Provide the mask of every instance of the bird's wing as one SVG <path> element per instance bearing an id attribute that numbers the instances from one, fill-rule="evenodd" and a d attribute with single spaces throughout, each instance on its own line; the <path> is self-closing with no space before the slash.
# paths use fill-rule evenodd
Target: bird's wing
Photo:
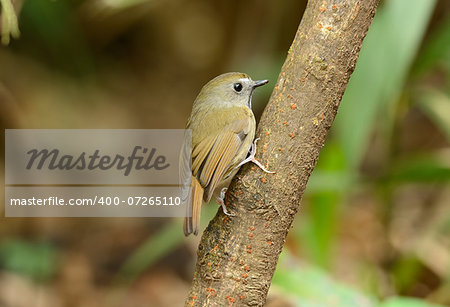
<path id="1" fill-rule="evenodd" d="M 241 147 L 251 128 L 251 119 L 247 117 L 242 119 L 236 120 L 226 125 L 216 133 L 201 140 L 193 150 L 192 157 L 192 167 L 193 173 L 205 189 L 204 200 L 209 201 L 215 188 L 231 165 L 232 160 L 233 160 Z"/>

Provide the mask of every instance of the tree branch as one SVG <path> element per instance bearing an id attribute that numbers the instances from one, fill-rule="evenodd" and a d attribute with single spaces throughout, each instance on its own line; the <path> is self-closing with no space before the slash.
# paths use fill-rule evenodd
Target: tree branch
<path id="1" fill-rule="evenodd" d="M 264 304 L 274 271 L 287 234 L 298 208 L 309 177 L 314 168 L 328 131 L 335 117 L 343 94 L 358 57 L 360 48 L 374 14 L 378 0 L 310 0 L 269 102 L 262 116 L 257 134 L 261 139 L 258 143 L 258 160 L 277 173 L 267 174 L 250 164 L 245 165 L 234 179 L 227 194 L 226 205 L 236 216 L 227 218 L 220 209 L 203 234 L 199 247 L 197 265 L 189 295 L 186 301 L 186 306 L 224 306 L 229 305 L 260 306 Z"/>

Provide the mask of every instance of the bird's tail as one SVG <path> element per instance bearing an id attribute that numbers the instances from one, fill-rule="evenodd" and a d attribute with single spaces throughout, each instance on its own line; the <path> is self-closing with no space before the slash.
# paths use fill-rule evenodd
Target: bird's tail
<path id="1" fill-rule="evenodd" d="M 204 190 L 197 179 L 193 175 L 192 177 L 191 186 L 191 190 L 189 194 L 186 209 L 186 214 L 184 222 L 184 228 L 183 226 L 185 237 L 192 233 L 197 236 L 200 222 L 201 209 Z"/>

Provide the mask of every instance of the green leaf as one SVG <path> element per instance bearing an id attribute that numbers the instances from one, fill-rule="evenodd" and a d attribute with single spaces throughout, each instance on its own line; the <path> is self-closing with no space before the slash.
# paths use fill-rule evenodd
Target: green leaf
<path id="1" fill-rule="evenodd" d="M 442 131 L 446 135 L 448 140 L 450 140 L 450 97 L 443 92 L 437 90 L 431 89 L 426 89 L 418 92 L 414 102 L 418 105 Z"/>
<path id="2" fill-rule="evenodd" d="M 360 54 L 356 69 L 352 76 L 342 101 L 335 125 L 346 159 L 347 164 L 350 170 L 356 169 L 359 165 L 366 150 L 377 115 L 381 112 L 383 117 L 392 116 L 387 108 L 392 101 L 396 101 L 403 86 L 408 72 L 419 47 L 435 4 L 437 0 L 416 0 L 412 2 L 408 0 L 392 0 L 385 2 L 384 6 L 379 8 L 365 40 Z"/>
<path id="3" fill-rule="evenodd" d="M 437 64 L 442 64 L 444 68 L 448 71 L 450 71 L 450 20 L 448 17 L 439 25 L 431 36 L 429 40 L 426 44 L 424 49 L 419 56 L 414 67 L 413 74 L 417 76 L 422 74 L 434 67 Z"/>
<path id="4" fill-rule="evenodd" d="M 327 142 L 327 146 L 322 149 L 318 162 L 307 184 L 307 193 L 310 194 L 316 192 L 332 191 L 337 192 L 344 192 L 350 187 L 354 180 L 349 172 L 345 168 L 345 158 L 342 150 L 340 146 L 334 142 Z"/>
<path id="5" fill-rule="evenodd" d="M 423 267 L 421 262 L 416 257 L 412 256 L 405 256 L 396 261 L 395 265 L 393 269 L 393 276 L 396 286 L 397 292 L 403 292 L 415 282 L 419 276 L 422 271 Z"/>
<path id="6" fill-rule="evenodd" d="M 182 227 L 183 221 L 180 217 L 168 223 L 160 230 L 151 236 L 134 251 L 127 259 L 120 269 L 115 281 L 124 282 L 130 282 L 132 281 L 150 267 L 165 256 L 173 251 L 187 241 L 183 233 Z M 204 206 L 202 210 L 201 227 L 200 233 L 209 222 L 217 211 L 218 207 L 213 201 L 211 204 Z"/>
<path id="7" fill-rule="evenodd" d="M 277 267 L 273 280 L 273 286 L 282 288 L 280 290 L 293 298 L 298 303 L 298 306 L 331 307 L 368 307 L 377 306 L 374 299 L 359 292 L 347 286 L 334 281 L 322 270 L 312 266 L 300 265 L 287 255 L 287 253 L 283 252 Z"/>
<path id="8" fill-rule="evenodd" d="M 347 172 L 343 171 L 331 171 L 321 170 L 318 168 L 316 168 L 310 178 L 307 185 L 307 192 L 308 194 L 327 191 L 330 192 L 345 192 L 351 185 L 354 181 Z"/>
<path id="9" fill-rule="evenodd" d="M 448 165 L 448 160 L 445 152 L 441 155 L 438 153 L 434 155 L 429 154 L 427 155 L 421 155 L 405 158 L 393 162 L 393 167 L 384 179 L 393 182 L 404 181 L 408 182 L 415 181 L 427 182 L 434 181 L 448 182 L 450 179 L 450 168 Z"/>
<path id="10" fill-rule="evenodd" d="M 310 259 L 322 267 L 328 267 L 331 265 L 332 253 L 332 247 L 335 235 L 335 226 L 337 219 L 337 206 L 344 192 L 349 187 L 352 180 L 344 169 L 344 158 L 341 150 L 336 144 L 330 143 L 321 153 L 318 164 L 309 180 L 307 190 L 308 192 L 306 196 L 310 204 L 310 213 L 311 217 L 309 227 L 305 229 L 308 233 L 304 234 L 306 245 L 305 249 L 310 253 Z"/>
<path id="11" fill-rule="evenodd" d="M 287 251 L 283 251 L 280 257 L 276 271 L 272 280 L 273 286 L 270 291 L 281 293 L 295 303 L 296 306 L 303 307 L 403 307 L 442 307 L 444 306 L 429 303 L 425 301 L 417 299 L 402 297 L 392 297 L 381 303 L 375 298 L 360 291 L 330 278 L 325 271 L 311 265 L 301 264 L 292 257 Z"/>
<path id="12" fill-rule="evenodd" d="M 37 280 L 47 280 L 52 277 L 56 270 L 56 251 L 49 243 L 31 242 L 12 239 L 2 240 L 0 244 L 0 259 L 1 267 L 14 272 L 23 274 Z"/>
<path id="13" fill-rule="evenodd" d="M 14 8 L 10 0 L 0 0 L 1 8 L 1 23 L 1 41 L 3 45 L 8 45 L 10 41 L 10 36 L 17 39 L 20 35 L 17 18 Z"/>
<path id="14" fill-rule="evenodd" d="M 172 251 L 183 242 L 184 236 L 182 230 L 182 223 L 180 218 L 175 221 L 167 224 L 157 233 L 153 235 L 136 250 L 126 261 L 119 271 L 119 275 L 117 279 L 121 281 L 125 280 L 129 282 L 135 279 L 140 274 L 160 259 Z"/>

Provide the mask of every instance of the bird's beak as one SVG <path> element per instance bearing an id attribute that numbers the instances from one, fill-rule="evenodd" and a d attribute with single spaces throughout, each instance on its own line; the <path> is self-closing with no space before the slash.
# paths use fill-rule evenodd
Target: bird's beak
<path id="1" fill-rule="evenodd" d="M 265 85 L 266 84 L 270 81 L 268 80 L 257 80 L 259 81 L 254 81 L 253 85 L 253 89 L 254 88 Z"/>

